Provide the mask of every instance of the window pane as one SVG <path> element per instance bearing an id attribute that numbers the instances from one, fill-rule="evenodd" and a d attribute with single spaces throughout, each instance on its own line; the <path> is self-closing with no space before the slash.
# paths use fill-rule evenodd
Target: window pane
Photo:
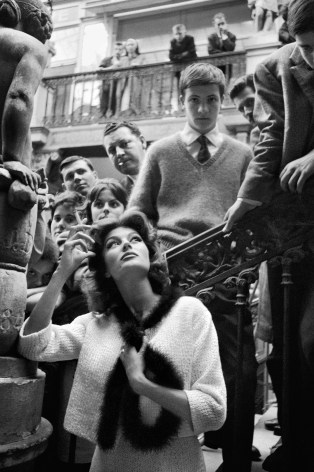
<path id="1" fill-rule="evenodd" d="M 78 53 L 79 35 L 79 29 L 76 25 L 76 27 L 67 28 L 54 31 L 51 39 L 54 43 L 56 51 L 56 55 L 52 58 L 51 62 L 51 66 L 56 65 L 60 65 L 63 63 L 75 62 L 77 58 Z"/>

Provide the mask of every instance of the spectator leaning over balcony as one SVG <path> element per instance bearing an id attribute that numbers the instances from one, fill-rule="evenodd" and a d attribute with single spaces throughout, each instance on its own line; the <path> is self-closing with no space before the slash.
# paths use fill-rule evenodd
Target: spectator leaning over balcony
<path id="1" fill-rule="evenodd" d="M 115 78 L 110 79 L 112 80 L 103 80 L 101 85 L 100 108 L 103 116 L 111 116 L 116 114 L 117 108 L 117 103 L 119 103 L 119 96 L 117 95 L 119 79 Z M 115 42 L 114 48 L 113 55 L 109 57 L 103 59 L 99 66 L 100 68 L 105 69 L 116 69 L 122 67 L 121 62 L 122 58 L 126 53 L 124 43 L 120 42 Z"/>
<path id="2" fill-rule="evenodd" d="M 126 121 L 119 121 L 115 122 L 111 122 L 106 125 L 104 133 L 104 144 L 107 154 L 114 166 L 124 177 L 122 183 L 126 189 L 129 196 L 139 173 L 140 168 L 144 160 L 146 150 L 147 146 L 146 141 L 138 127 L 134 123 Z"/>
<path id="3" fill-rule="evenodd" d="M 145 103 L 144 96 L 143 87 L 139 88 L 139 80 L 135 75 L 130 74 L 120 81 L 121 88 L 120 91 L 120 112 L 124 112 L 124 114 L 138 114 L 141 109 L 142 103 Z M 139 50 L 139 45 L 137 39 L 129 38 L 125 43 L 126 55 L 121 58 L 121 67 L 129 68 L 135 66 L 139 66 L 145 64 L 145 56 L 142 55 Z"/>
<path id="4" fill-rule="evenodd" d="M 83 196 L 86 197 L 96 182 L 98 177 L 96 172 L 90 160 L 82 156 L 74 155 L 75 156 L 70 156 L 64 159 L 59 166 L 59 170 L 62 176 L 63 182 L 62 186 L 64 190 L 74 191 L 77 192 Z"/>
<path id="5" fill-rule="evenodd" d="M 215 28 L 215 33 L 210 34 L 208 38 L 208 55 L 216 54 L 222 52 L 230 52 L 234 51 L 236 44 L 236 36 L 228 30 L 228 26 L 226 22 L 226 19 L 224 14 L 220 12 L 214 15 L 213 19 L 213 23 Z"/>
<path id="6" fill-rule="evenodd" d="M 173 38 L 170 43 L 169 58 L 171 62 L 179 63 L 187 61 L 192 61 L 197 59 L 196 48 L 195 49 L 194 37 L 186 34 L 186 28 L 184 24 L 177 24 L 172 27 L 173 34 Z"/>
<path id="7" fill-rule="evenodd" d="M 246 213 L 258 205 L 268 203 L 276 196 L 283 192 L 302 194 L 305 183 L 314 175 L 314 79 L 314 0 L 292 0 L 289 5 L 288 23 L 290 31 L 296 42 L 284 46 L 266 58 L 255 70 L 256 99 L 254 112 L 256 121 L 261 131 L 261 138 L 255 149 L 254 156 L 239 192 L 237 201 L 227 212 L 226 232 Z M 314 257 L 311 253 L 299 263 L 293 263 L 291 305 L 293 330 L 297 338 L 292 340 L 293 350 L 291 356 L 292 364 L 291 368 L 292 379 L 289 391 L 295 408 L 291 410 L 292 426 L 291 430 L 293 447 L 297 454 L 296 463 L 291 464 L 291 470 L 313 471 L 314 381 L 314 328 L 313 323 L 314 299 Z M 281 268 L 269 268 L 269 282 L 273 320 L 274 345 L 277 349 L 277 355 L 273 361 L 279 371 L 282 375 L 283 329 L 282 321 L 283 311 L 283 297 L 279 290 L 281 278 Z M 309 191 L 314 185 L 309 183 L 308 187 Z M 283 467 L 277 470 L 289 470 Z"/>
<path id="8" fill-rule="evenodd" d="M 211 55 L 224 52 L 230 52 L 234 51 L 236 44 L 236 36 L 228 30 L 228 26 L 226 22 L 226 19 L 224 14 L 220 12 L 214 15 L 213 20 L 213 24 L 215 29 L 215 33 L 210 34 L 208 37 L 208 54 Z M 227 83 L 228 83 L 232 74 L 232 64 L 228 63 L 226 58 L 226 65 L 222 65 L 218 66 L 222 71 L 225 74 Z"/>
<path id="9" fill-rule="evenodd" d="M 171 39 L 169 53 L 169 58 L 171 62 L 179 64 L 197 59 L 196 49 L 194 41 L 194 37 L 186 34 L 186 28 L 184 24 L 177 24 L 172 27 L 173 39 Z M 173 75 L 172 86 L 172 107 L 173 111 L 177 111 L 179 104 L 179 88 L 180 70 L 175 70 Z"/>
<path id="10" fill-rule="evenodd" d="M 130 198 L 129 206 L 144 212 L 151 220 L 157 223 L 158 236 L 165 249 L 173 247 L 204 231 L 214 227 L 222 223 L 225 209 L 236 197 L 252 155 L 250 148 L 244 144 L 220 132 L 217 123 L 219 113 L 225 90 L 225 78 L 221 70 L 208 63 L 194 63 L 182 71 L 180 81 L 181 101 L 186 113 L 187 123 L 182 131 L 153 143 L 149 149 Z M 234 292 L 221 287 L 214 302 L 209 305 L 218 334 L 223 370 L 227 387 L 227 419 L 225 425 L 212 437 L 211 433 L 205 435 L 205 443 L 223 448 L 223 466 L 219 469 L 225 472 L 250 472 L 251 465 L 256 377 L 256 361 L 251 316 L 247 311 L 244 332 L 244 377 L 245 387 L 242 398 L 242 419 L 237 431 L 239 445 L 236 464 L 232 452 L 234 429 L 234 391 L 236 378 L 237 322 Z"/>

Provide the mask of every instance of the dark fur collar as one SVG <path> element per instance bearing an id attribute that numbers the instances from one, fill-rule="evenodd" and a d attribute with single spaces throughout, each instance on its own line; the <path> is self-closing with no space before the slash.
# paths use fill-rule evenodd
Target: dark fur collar
<path id="1" fill-rule="evenodd" d="M 119 358 L 109 377 L 101 409 L 100 419 L 97 436 L 100 447 L 105 450 L 114 447 L 119 424 L 121 424 L 124 436 L 135 448 L 145 451 L 160 449 L 169 444 L 172 438 L 176 436 L 181 423 L 181 419 L 163 408 L 154 425 L 148 426 L 143 423 L 140 412 L 139 403 L 139 397 L 131 389 L 122 363 Z M 144 330 L 155 326 L 166 316 L 182 293 L 177 289 L 170 287 L 163 292 L 158 304 L 151 313 L 140 323 L 125 305 L 117 307 L 114 312 L 120 324 L 122 336 L 125 342 L 139 350 L 142 345 Z M 183 389 L 182 381 L 171 361 L 161 354 L 153 350 L 150 346 L 146 346 L 144 354 L 145 372 L 156 383 L 170 388 Z"/>

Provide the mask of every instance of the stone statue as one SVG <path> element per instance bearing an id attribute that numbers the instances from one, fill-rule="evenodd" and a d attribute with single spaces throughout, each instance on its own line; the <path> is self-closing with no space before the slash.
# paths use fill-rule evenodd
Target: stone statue
<path id="1" fill-rule="evenodd" d="M 26 280 L 25 271 L 32 251 L 37 214 L 38 189 L 41 183 L 41 176 L 30 169 L 32 149 L 30 126 L 33 108 L 34 96 L 39 85 L 46 63 L 48 54 L 44 42 L 51 37 L 52 25 L 49 13 L 40 0 L 0 0 L 0 139 L 1 144 L 0 171 L 0 333 L 0 356 L 11 352 L 20 327 L 23 320 L 26 301 Z"/>

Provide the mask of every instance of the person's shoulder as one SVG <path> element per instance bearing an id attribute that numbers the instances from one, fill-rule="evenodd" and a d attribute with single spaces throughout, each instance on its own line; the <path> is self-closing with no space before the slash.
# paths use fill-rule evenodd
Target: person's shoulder
<path id="1" fill-rule="evenodd" d="M 0 30 L 0 43 L 2 47 L 7 49 L 11 54 L 21 56 L 21 57 L 26 54 L 29 53 L 36 57 L 41 58 L 47 58 L 47 49 L 45 45 L 35 38 L 30 35 L 25 33 L 22 31 L 16 30 L 9 28 L 4 28 Z"/>
<path id="2" fill-rule="evenodd" d="M 198 299 L 196 297 L 183 295 L 177 300 L 177 307 L 183 309 L 181 308 L 185 308 L 189 311 L 189 315 L 196 313 L 202 312 L 203 313 L 207 313 L 208 311 L 204 304 Z"/>
<path id="3" fill-rule="evenodd" d="M 223 140 L 225 143 L 238 151 L 240 150 L 244 152 L 252 154 L 251 153 L 251 149 L 249 145 L 238 140 L 226 134 L 223 135 Z"/>
<path id="4" fill-rule="evenodd" d="M 294 52 L 295 48 L 297 53 L 299 52 L 295 43 L 291 43 L 282 47 L 275 51 L 266 58 L 256 67 L 257 73 L 263 66 L 271 70 L 276 69 L 282 65 L 287 66 L 290 64 L 290 57 Z"/>
<path id="5" fill-rule="evenodd" d="M 175 133 L 175 134 L 162 138 L 158 140 L 151 144 L 148 150 L 148 154 L 151 155 L 152 153 L 168 151 L 172 148 L 177 145 L 180 139 L 180 133 Z"/>

